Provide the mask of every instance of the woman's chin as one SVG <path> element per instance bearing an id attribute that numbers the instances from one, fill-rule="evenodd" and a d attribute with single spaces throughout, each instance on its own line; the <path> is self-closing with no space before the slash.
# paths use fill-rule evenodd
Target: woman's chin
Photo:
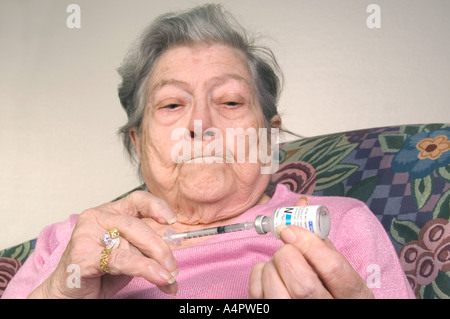
<path id="1" fill-rule="evenodd" d="M 179 186 L 179 190 L 186 199 L 202 203 L 209 203 L 219 201 L 227 196 L 233 185 L 233 173 L 226 164 L 210 163 L 188 163 L 183 165 L 183 167 L 180 171 Z"/>

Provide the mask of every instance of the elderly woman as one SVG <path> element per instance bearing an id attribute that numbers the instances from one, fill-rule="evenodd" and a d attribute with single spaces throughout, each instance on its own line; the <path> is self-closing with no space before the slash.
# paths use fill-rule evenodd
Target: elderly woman
<path id="1" fill-rule="evenodd" d="M 235 21 L 218 6 L 208 5 L 177 14 L 168 14 L 157 19 L 140 37 L 138 43 L 128 54 L 119 70 L 123 80 L 119 90 L 119 97 L 128 117 L 128 123 L 121 129 L 126 147 L 139 163 L 139 169 L 148 191 L 136 191 L 120 199 L 70 217 L 67 221 L 47 227 L 40 235 L 34 252 L 11 282 L 3 296 L 7 298 L 162 298 L 175 296 L 182 298 L 385 298 L 413 296 L 390 242 L 381 225 L 364 204 L 349 198 L 301 197 L 279 184 L 272 198 L 264 194 L 271 175 L 262 174 L 263 160 L 249 161 L 252 145 L 261 148 L 263 139 L 281 126 L 281 120 L 277 112 L 277 103 L 280 87 L 277 64 L 270 50 L 257 46 Z M 162 237 L 168 226 L 180 232 L 255 220 L 256 215 L 270 215 L 278 207 L 308 204 L 328 205 L 332 222 L 329 238 L 323 239 L 309 231 L 298 227 L 286 226 L 276 229 L 282 240 L 270 235 L 262 236 L 253 231 L 238 232 L 183 241 L 180 247 L 166 243 Z M 266 136 L 260 134 L 253 145 L 247 135 L 244 160 L 236 158 L 237 146 L 228 140 L 210 147 L 215 140 L 223 139 L 229 129 L 256 130 L 267 129 Z M 181 140 L 172 137 L 177 128 L 186 131 Z"/>

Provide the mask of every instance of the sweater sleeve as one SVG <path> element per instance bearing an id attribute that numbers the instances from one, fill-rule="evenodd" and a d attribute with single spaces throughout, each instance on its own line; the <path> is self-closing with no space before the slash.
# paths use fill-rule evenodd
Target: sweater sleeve
<path id="1" fill-rule="evenodd" d="M 55 269 L 68 243 L 77 219 L 78 215 L 72 215 L 66 221 L 48 226 L 44 228 L 38 237 L 36 244 L 35 249 L 23 265 L 11 280 L 2 295 L 2 299 L 22 299 L 27 298 L 30 293 L 44 281 Z"/>
<path id="2" fill-rule="evenodd" d="M 372 290 L 376 298 L 403 298 L 414 298 L 414 294 L 408 282 L 401 266 L 395 250 L 388 236 L 383 227 L 376 217 L 365 204 L 357 200 L 346 198 L 345 200 L 346 204 L 337 206 L 341 211 L 334 219 L 332 214 L 332 233 L 330 233 L 330 238 L 333 242 L 337 250 L 343 254 L 365 281 Z"/>

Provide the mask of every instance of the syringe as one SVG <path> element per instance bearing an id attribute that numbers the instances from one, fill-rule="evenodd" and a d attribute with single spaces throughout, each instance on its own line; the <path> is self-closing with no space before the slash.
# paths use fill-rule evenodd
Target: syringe
<path id="1" fill-rule="evenodd" d="M 253 229 L 254 228 L 258 234 L 262 235 L 271 232 L 276 238 L 280 239 L 277 229 L 280 225 L 295 225 L 309 230 L 317 234 L 320 238 L 324 238 L 328 236 L 330 229 L 330 217 L 326 206 L 315 205 L 311 206 L 283 207 L 277 209 L 270 217 L 262 215 L 257 216 L 254 222 L 247 222 L 203 229 L 178 233 L 169 227 L 162 238 L 167 243 L 181 246 L 182 240 L 213 235 Z"/>
<path id="2" fill-rule="evenodd" d="M 181 246 L 182 239 L 183 240 L 200 237 L 210 236 L 212 235 L 221 234 L 251 229 L 254 228 L 254 222 L 246 222 L 240 223 L 227 225 L 223 226 L 209 228 L 178 233 L 171 228 L 167 228 L 166 232 L 162 238 L 167 243 L 174 244 Z"/>

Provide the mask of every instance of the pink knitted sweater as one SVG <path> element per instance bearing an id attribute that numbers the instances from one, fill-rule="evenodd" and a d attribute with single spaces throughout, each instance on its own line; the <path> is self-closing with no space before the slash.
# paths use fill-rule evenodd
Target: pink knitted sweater
<path id="1" fill-rule="evenodd" d="M 253 230 L 214 236 L 196 245 L 172 251 L 179 265 L 179 274 L 176 279 L 179 287 L 176 297 L 162 293 L 157 287 L 140 278 L 135 278 L 122 290 L 113 297 L 118 298 L 248 298 L 249 277 L 253 264 L 268 261 L 283 243 L 270 234 L 260 236 Z M 371 288 L 377 298 L 415 298 L 402 270 L 394 249 L 382 226 L 370 210 L 362 203 L 354 199 L 333 197 L 315 197 L 311 196 L 307 198 L 311 205 L 320 204 L 328 207 L 331 217 L 331 229 L 329 237 L 336 247 L 348 260 Z M 68 242 L 78 216 L 74 215 L 64 222 L 49 226 L 43 230 L 38 239 L 35 250 L 7 287 L 2 298 L 24 298 L 47 278 L 55 268 Z M 253 221 L 258 214 L 270 215 L 277 207 L 292 206 L 301 195 L 292 192 L 282 185 L 278 185 L 275 194 L 268 203 L 253 207 L 237 218 L 236 222 Z"/>

